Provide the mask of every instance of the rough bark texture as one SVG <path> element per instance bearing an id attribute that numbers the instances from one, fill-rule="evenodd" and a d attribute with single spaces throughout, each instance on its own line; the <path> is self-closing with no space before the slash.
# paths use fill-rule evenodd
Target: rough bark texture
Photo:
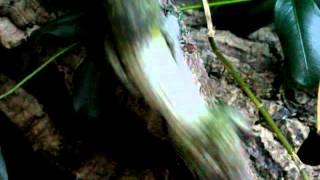
<path id="1" fill-rule="evenodd" d="M 12 95 L 7 97 L 0 102 L 0 107 L 1 111 L 5 113 L 13 122 L 15 124 L 25 132 L 25 134 L 32 143 L 33 149 L 36 151 L 41 151 L 46 152 L 53 156 L 58 155 L 62 145 L 62 139 L 61 135 L 57 132 L 48 115 L 44 112 L 42 107 L 35 98 L 29 95 L 23 89 L 19 89 Z M 14 86 L 15 82 L 11 80 L 7 77 L 1 74 L 0 79 L 1 86 L 0 93 L 2 94 L 9 90 Z"/>
<path id="2" fill-rule="evenodd" d="M 240 38 L 226 31 L 218 31 L 215 38 L 218 45 L 225 55 L 237 69 L 256 94 L 261 99 L 276 122 L 286 136 L 297 152 L 308 136 L 310 131 L 315 129 L 315 122 L 314 118 L 316 101 L 313 94 L 305 93 L 297 90 L 293 90 L 294 98 L 297 103 L 294 107 L 283 97 L 282 90 L 279 86 L 281 83 L 281 79 L 283 56 L 280 44 L 277 36 L 273 30 L 269 27 L 265 27 L 252 34 L 246 39 Z M 257 179 L 277 179 L 282 176 L 285 179 L 300 179 L 297 168 L 285 150 L 272 133 L 254 106 L 232 79 L 224 69 L 222 64 L 210 50 L 210 46 L 207 40 L 204 15 L 197 11 L 183 18 L 189 28 L 191 38 L 199 49 L 200 56 L 203 60 L 211 81 L 214 86 L 216 100 L 222 100 L 228 104 L 237 107 L 251 121 L 254 137 L 244 139 L 247 148 L 246 148 L 252 162 L 252 167 L 256 173 Z M 304 164 L 310 176 L 315 179 L 320 178 L 319 169 L 320 166 L 312 166 Z"/>
<path id="3" fill-rule="evenodd" d="M 51 118 L 45 106 L 40 103 L 37 97 L 20 88 L 12 95 L 0 101 L 0 110 L 18 127 L 23 131 L 24 136 L 28 138 L 30 145 L 36 153 L 44 154 L 44 158 L 59 167 L 69 172 L 79 179 L 185 179 L 190 177 L 178 157 L 173 156 L 168 162 L 147 166 L 135 167 L 131 164 L 127 164 L 110 154 L 89 149 L 83 145 L 82 140 L 77 138 L 76 142 L 70 143 Z M 251 167 L 257 179 L 299 179 L 297 168 L 286 152 L 262 120 L 254 106 L 228 74 L 212 52 L 207 39 L 203 14 L 197 10 L 191 13 L 177 14 L 181 20 L 183 32 L 182 45 L 187 62 L 193 73 L 201 94 L 209 101 L 213 99 L 221 100 L 230 105 L 237 107 L 250 122 L 254 133 L 252 137 L 243 140 L 251 160 Z M 240 38 L 226 31 L 217 31 L 216 40 L 218 45 L 240 72 L 242 76 L 260 98 L 297 151 L 315 125 L 314 114 L 315 101 L 314 96 L 298 91 L 294 91 L 294 96 L 298 106 L 292 107 L 283 99 L 277 86 L 279 79 L 283 57 L 278 38 L 270 27 L 266 27 L 252 34 L 246 39 Z M 0 0 L 0 41 L 3 48 L 11 49 L 28 43 L 28 37 L 32 31 L 49 20 L 54 19 L 55 15 L 48 13 L 36 0 L 14 1 Z M 166 138 L 167 132 L 161 116 L 155 111 L 148 107 L 144 101 L 128 94 L 124 87 L 120 85 L 115 88 L 114 94 L 118 98 L 128 111 L 144 123 L 144 127 L 154 136 L 161 140 L 161 145 L 168 145 Z M 82 47 L 65 56 L 55 63 L 54 69 L 64 76 L 64 83 L 70 96 L 72 88 L 72 81 L 73 73 L 86 56 L 86 50 Z M 0 92 L 1 94 L 13 87 L 14 81 L 1 73 L 0 78 Z M 47 57 L 60 47 L 54 47 L 50 50 L 41 49 L 38 45 L 33 55 L 41 57 Z M 304 165 L 312 177 L 319 180 L 320 166 L 314 166 Z M 167 1 L 161 1 L 165 8 L 172 9 L 172 5 L 167 7 Z M 150 157 L 163 156 L 152 152 Z M 33 61 L 32 64 L 38 64 L 41 62 Z M 31 59 L 21 55 L 20 58 Z M 71 159 L 67 161 L 61 160 L 65 158 Z M 75 129 L 78 123 L 73 123 Z M 72 159 L 78 159 L 71 164 Z M 96 141 L 104 141 L 103 137 L 98 137 L 103 139 Z"/>
<path id="4" fill-rule="evenodd" d="M 54 14 L 50 15 L 40 4 L 38 0 L 12 0 L 14 1 L 6 0 L 2 0 L 0 3 L 0 38 L 2 46 L 9 49 L 19 46 L 23 42 L 29 37 L 31 33 L 35 30 L 41 25 L 55 18 Z"/>

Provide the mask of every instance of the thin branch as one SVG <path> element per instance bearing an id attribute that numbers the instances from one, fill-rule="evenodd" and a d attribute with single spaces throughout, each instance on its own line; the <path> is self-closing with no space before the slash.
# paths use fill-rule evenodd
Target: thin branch
<path id="1" fill-rule="evenodd" d="M 211 14 L 209 5 L 207 0 L 202 0 L 203 6 L 205 13 L 207 24 L 208 32 L 208 36 L 214 38 L 215 32 L 215 30 L 213 26 Z"/>
<path id="2" fill-rule="evenodd" d="M 276 124 L 272 118 L 270 114 L 263 105 L 258 97 L 256 97 L 249 87 L 245 82 L 240 76 L 238 72 L 235 69 L 223 55 L 217 47 L 212 37 L 209 37 L 210 44 L 213 51 L 217 56 L 220 61 L 221 61 L 232 77 L 233 77 L 250 99 L 255 105 L 267 123 L 271 128 L 275 134 L 276 136 L 292 158 L 299 170 L 304 180 L 308 180 L 309 178 L 305 171 L 304 172 L 301 168 L 301 162 L 299 158 L 285 136 L 283 134 Z"/>
<path id="3" fill-rule="evenodd" d="M 213 37 L 211 33 L 214 31 L 212 25 L 211 27 L 212 22 L 208 22 L 212 19 L 207 17 L 207 20 L 208 28 L 212 28 L 212 29 L 208 29 L 208 38 L 212 49 L 215 54 L 216 54 L 217 58 L 221 61 L 232 77 L 233 77 L 257 108 L 266 121 L 273 131 L 281 143 L 285 148 L 293 160 L 299 170 L 301 175 L 304 180 L 308 180 L 310 178 L 309 177 L 306 172 L 301 169 L 301 162 L 291 145 L 273 120 L 270 114 L 263 105 L 258 97 L 256 97 L 249 87 L 241 77 L 239 74 L 229 61 L 223 55 L 216 45 L 214 39 L 214 35 Z M 203 0 L 203 4 L 206 16 L 211 14 L 210 11 L 207 0 Z"/>
<path id="4" fill-rule="evenodd" d="M 214 2 L 208 3 L 210 7 L 214 7 L 228 5 L 236 4 L 241 3 L 252 1 L 253 0 L 227 0 L 229 1 L 224 1 Z M 199 9 L 203 7 L 203 5 L 201 4 L 194 4 L 196 5 L 191 5 L 180 7 L 177 9 L 181 11 L 195 9 Z"/>
<path id="5" fill-rule="evenodd" d="M 64 48 L 52 56 L 40 66 L 27 76 L 23 79 L 17 84 L 9 90 L 0 96 L 0 100 L 10 95 L 16 91 L 19 88 L 25 84 L 25 83 L 31 79 L 43 69 L 52 62 L 79 44 L 80 43 L 74 43 L 70 45 L 69 46 Z"/>

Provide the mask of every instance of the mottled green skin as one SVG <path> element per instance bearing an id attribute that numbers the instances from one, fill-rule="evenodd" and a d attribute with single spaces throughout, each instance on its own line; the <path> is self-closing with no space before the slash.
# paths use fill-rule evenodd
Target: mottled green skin
<path id="1" fill-rule="evenodd" d="M 211 109 L 209 117 L 204 117 L 202 120 L 202 124 L 198 127 L 201 129 L 201 133 L 195 133 L 187 129 L 179 128 L 179 125 L 172 133 L 173 140 L 178 147 L 178 149 L 183 158 L 186 163 L 199 179 L 204 180 L 209 180 L 213 179 L 218 180 L 247 180 L 252 179 L 246 153 L 242 147 L 238 134 L 239 129 L 243 129 L 242 122 L 244 119 L 240 119 L 240 114 L 234 109 L 230 109 L 229 107 L 221 105 L 216 105 Z"/>
<path id="2" fill-rule="evenodd" d="M 160 23 L 160 8 L 158 0 L 106 0 L 105 3 L 106 11 L 109 22 L 113 22 L 110 24 L 113 34 L 124 43 L 130 43 L 144 40 L 146 36 L 150 35 L 153 27 L 159 27 Z"/>
<path id="3" fill-rule="evenodd" d="M 116 73 L 129 90 L 136 89 L 139 93 L 132 93 L 135 95 L 144 97 L 149 103 L 151 107 L 156 108 L 166 118 L 170 131 L 170 137 L 175 147 L 192 171 L 201 179 L 215 179 L 238 180 L 251 179 L 246 157 L 240 153 L 244 153 L 237 132 L 237 128 L 241 123 L 235 123 L 238 117 L 226 107 L 217 105 L 211 109 L 211 107 L 204 107 L 202 103 L 196 104 L 184 104 L 184 106 L 190 106 L 190 109 L 197 107 L 203 107 L 207 113 L 200 116 L 191 124 L 187 120 L 186 115 L 166 106 L 175 100 L 165 88 L 160 94 L 157 87 L 149 81 L 154 81 L 148 78 L 155 72 L 146 71 L 144 63 L 157 68 L 158 72 L 165 71 L 165 66 L 176 66 L 171 63 L 174 60 L 179 68 L 175 69 L 177 73 L 172 73 L 179 78 L 171 78 L 176 82 L 193 81 L 190 74 L 190 79 L 181 78 L 181 73 L 188 76 L 189 69 L 183 67 L 184 57 L 176 56 L 172 54 L 176 51 L 169 48 L 180 48 L 179 44 L 168 47 L 169 43 L 164 41 L 174 37 L 162 37 L 165 36 L 170 36 L 170 33 L 162 33 L 166 31 L 160 27 L 161 21 L 161 13 L 158 0 L 105 0 L 105 6 L 108 7 L 107 16 L 109 22 L 112 30 L 111 36 L 105 40 L 105 47 L 106 57 Z M 145 52 L 158 52 L 157 56 L 145 56 Z M 166 87 L 168 79 L 156 81 Z M 191 93 L 182 98 L 187 99 L 198 93 Z M 158 62 L 163 63 L 164 68 L 154 65 Z M 177 39 L 172 42 L 180 42 Z"/>

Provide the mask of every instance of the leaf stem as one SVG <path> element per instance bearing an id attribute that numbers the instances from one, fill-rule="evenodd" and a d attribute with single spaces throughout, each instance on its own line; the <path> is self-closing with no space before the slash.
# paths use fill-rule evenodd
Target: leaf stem
<path id="1" fill-rule="evenodd" d="M 251 1 L 253 0 L 227 0 L 229 1 L 224 1 L 214 2 L 208 3 L 210 7 L 213 7 L 227 5 L 241 3 Z M 177 9 L 181 11 L 187 10 L 196 9 L 202 8 L 204 6 L 201 4 L 194 4 L 196 5 L 191 5 L 180 7 Z"/>
<path id="2" fill-rule="evenodd" d="M 273 120 L 270 114 L 263 105 L 258 97 L 256 97 L 249 87 L 245 82 L 240 76 L 238 72 L 235 69 L 223 55 L 218 48 L 215 43 L 213 37 L 209 37 L 209 41 L 212 49 L 218 58 L 223 64 L 230 74 L 240 86 L 250 99 L 255 105 L 261 114 L 273 131 L 278 139 L 287 151 L 292 158 L 296 165 L 299 169 L 302 176 L 304 180 L 308 180 L 309 178 L 307 174 L 301 168 L 301 162 L 298 157 L 294 150 L 286 138 Z"/>
<path id="3" fill-rule="evenodd" d="M 214 40 L 214 36 L 210 32 L 214 31 L 212 26 L 208 26 L 208 39 L 210 43 L 211 47 L 213 51 L 216 55 L 218 59 L 222 62 L 224 66 L 228 71 L 232 77 L 233 77 L 257 108 L 266 121 L 273 131 L 278 139 L 287 151 L 288 153 L 291 157 L 299 170 L 301 175 L 304 180 L 309 180 L 309 178 L 306 172 L 302 169 L 301 168 L 301 162 L 291 145 L 273 120 L 270 114 L 267 110 L 263 105 L 260 99 L 257 97 L 255 95 L 251 90 L 247 84 L 241 77 L 240 75 L 232 65 L 225 57 L 216 45 Z M 208 7 L 208 3 L 207 0 L 203 0 L 203 5 L 206 15 L 210 13 L 210 9 L 205 7 Z M 212 22 L 208 22 L 212 19 L 207 17 L 206 19 L 208 24 L 212 24 Z"/>
<path id="4" fill-rule="evenodd" d="M 294 150 L 293 149 L 281 131 L 273 120 L 270 114 L 266 109 L 261 102 L 255 95 L 251 90 L 249 87 L 240 76 L 239 74 L 229 62 L 223 55 L 217 47 L 213 39 L 214 38 L 209 37 L 210 44 L 213 51 L 217 56 L 219 60 L 220 60 L 231 75 L 236 81 L 251 100 L 255 105 L 261 114 L 265 119 L 272 129 L 276 134 L 279 139 L 283 144 L 285 147 L 289 152 L 289 154 L 292 154 Z"/>
<path id="5" fill-rule="evenodd" d="M 9 90 L 0 96 L 0 100 L 10 95 L 16 91 L 19 88 L 32 78 L 37 74 L 49 64 L 67 52 L 73 48 L 80 43 L 76 42 L 64 48 L 52 56 L 46 61 L 31 73 L 20 81 L 19 83 L 14 86 Z"/>

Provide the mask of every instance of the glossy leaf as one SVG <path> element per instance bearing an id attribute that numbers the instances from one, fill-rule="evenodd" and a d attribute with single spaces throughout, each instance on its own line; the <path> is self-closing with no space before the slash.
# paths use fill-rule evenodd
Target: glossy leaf
<path id="1" fill-rule="evenodd" d="M 73 79 L 73 105 L 76 112 L 80 115 L 88 119 L 97 119 L 101 118 L 102 114 L 106 112 L 107 109 L 112 109 L 106 105 L 114 99 L 113 94 L 115 90 L 116 85 L 113 83 L 116 81 L 114 76 L 112 76 L 113 71 L 112 71 L 111 67 L 106 64 L 103 58 L 98 52 L 92 52 L 93 54 L 83 62 L 80 65 L 75 72 Z"/>
<path id="2" fill-rule="evenodd" d="M 275 11 L 275 22 L 278 34 L 285 54 L 286 62 L 286 67 L 289 71 L 289 75 L 298 85 L 310 88 L 314 87 L 318 84 L 320 77 L 320 13 L 319 8 L 314 0 L 277 0 Z"/>
<path id="3" fill-rule="evenodd" d="M 83 19 L 84 14 L 82 13 L 72 13 L 65 15 L 55 20 L 50 22 L 38 30 L 33 33 L 31 37 L 34 38 L 40 38 L 44 36 L 47 37 L 67 38 L 73 40 L 78 40 L 80 36 L 81 32 L 81 27 Z"/>
<path id="4" fill-rule="evenodd" d="M 81 64 L 78 68 L 75 74 L 73 84 L 74 82 L 73 93 L 73 104 L 76 112 L 80 113 L 85 116 L 89 118 L 94 118 L 94 119 L 99 117 L 101 113 L 101 108 L 99 102 L 99 95 L 101 95 L 101 89 L 103 74 L 100 67 L 96 65 L 97 64 L 92 61 L 87 60 Z"/>

